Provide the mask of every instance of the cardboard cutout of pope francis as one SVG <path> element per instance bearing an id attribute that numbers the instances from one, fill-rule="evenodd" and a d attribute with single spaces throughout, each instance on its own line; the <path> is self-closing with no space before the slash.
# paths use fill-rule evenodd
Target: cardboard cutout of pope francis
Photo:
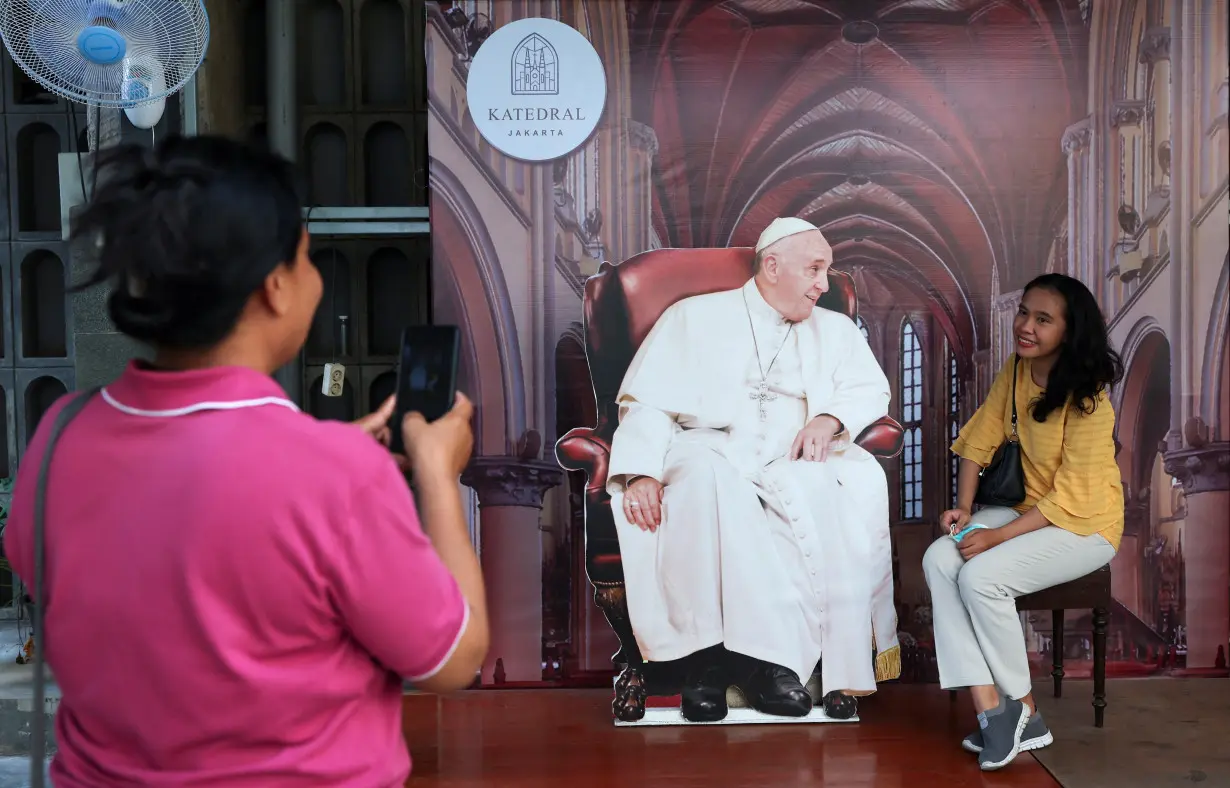
<path id="1" fill-rule="evenodd" d="M 737 289 L 684 298 L 666 309 L 636 353 L 617 396 L 620 420 L 611 445 L 608 484 L 623 564 L 630 621 L 643 657 L 650 662 L 676 661 L 684 667 L 681 712 L 687 722 L 717 722 L 729 716 L 728 688 L 736 687 L 748 707 L 779 718 L 849 720 L 857 714 L 857 698 L 901 673 L 892 585 L 887 483 L 879 462 L 852 439 L 888 412 L 890 385 L 853 320 L 815 304 L 827 287 L 833 251 L 818 228 L 798 218 L 783 218 L 770 223 L 757 243 L 753 278 Z"/>

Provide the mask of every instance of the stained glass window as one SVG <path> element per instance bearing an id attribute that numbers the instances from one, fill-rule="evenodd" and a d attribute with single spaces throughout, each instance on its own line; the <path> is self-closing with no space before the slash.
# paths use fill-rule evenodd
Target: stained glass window
<path id="1" fill-rule="evenodd" d="M 912 325 L 908 320 L 902 322 L 901 337 L 901 383 L 902 425 L 904 429 L 904 438 L 902 458 L 902 519 L 918 519 L 922 517 L 923 491 L 923 449 L 922 438 L 923 398 L 923 359 L 921 345 Z"/>

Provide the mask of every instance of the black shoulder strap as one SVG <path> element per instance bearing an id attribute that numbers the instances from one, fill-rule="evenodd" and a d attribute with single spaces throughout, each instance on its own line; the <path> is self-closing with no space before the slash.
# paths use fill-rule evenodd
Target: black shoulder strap
<path id="1" fill-rule="evenodd" d="M 1018 419 L 1016 398 L 1017 386 L 1017 380 L 1020 357 L 1014 353 L 1014 365 L 1012 382 L 1012 439 L 1018 438 Z"/>
<path id="2" fill-rule="evenodd" d="M 58 413 L 44 448 L 37 478 L 33 508 L 34 563 L 31 593 L 33 612 L 33 628 L 35 640 L 33 697 L 31 731 L 31 788 L 44 788 L 44 761 L 46 746 L 45 677 L 44 655 L 48 639 L 44 624 L 45 611 L 44 596 L 45 549 L 45 513 L 48 479 L 53 450 L 65 428 L 81 411 L 99 389 L 93 388 L 71 399 Z"/>

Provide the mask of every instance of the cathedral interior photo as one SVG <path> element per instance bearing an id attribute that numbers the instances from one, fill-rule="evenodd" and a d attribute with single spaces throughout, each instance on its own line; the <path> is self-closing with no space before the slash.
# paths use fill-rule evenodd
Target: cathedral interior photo
<path id="1" fill-rule="evenodd" d="M 460 480 L 491 600 L 492 648 L 479 680 L 414 768 L 478 779 L 482 764 L 447 765 L 457 742 L 512 735 L 510 748 L 545 747 L 498 726 L 544 731 L 570 715 L 595 714 L 603 736 L 609 734 L 611 686 L 627 663 L 613 622 L 621 586 L 595 569 L 608 546 L 593 531 L 594 479 L 560 462 L 560 439 L 610 420 L 603 370 L 593 368 L 591 282 L 644 251 L 749 247 L 774 216 L 798 216 L 821 228 L 857 295 L 856 325 L 892 384 L 890 415 L 902 428 L 902 451 L 880 460 L 888 478 L 897 614 L 907 703 L 949 714 L 938 680 L 922 556 L 955 498 L 957 460 L 948 449 L 1012 350 L 1012 322 L 1025 283 L 1046 271 L 1077 276 L 1098 298 L 1127 373 L 1112 395 L 1127 525 L 1100 604 L 1077 596 L 1020 613 L 1038 686 L 1067 677 L 1066 705 L 1094 737 L 1088 687 L 1103 643 L 1108 720 L 1134 680 L 1198 681 L 1230 678 L 1230 140 L 1226 0 L 207 0 L 212 40 L 202 68 L 152 132 L 45 92 L 3 55 L 0 120 L 6 143 L 0 161 L 0 288 L 4 319 L 0 382 L 7 453 L 0 454 L 0 515 L 32 429 L 58 395 L 108 381 L 141 349 L 115 331 L 100 293 L 71 291 L 83 270 L 64 242 L 63 220 L 83 196 L 83 156 L 122 139 L 143 142 L 173 133 L 222 133 L 270 146 L 298 163 L 307 190 L 309 231 L 325 290 L 303 358 L 278 375 L 289 395 L 318 418 L 355 420 L 392 394 L 399 333 L 405 324 L 458 324 L 463 334 L 459 386 L 476 404 L 474 460 Z M 467 108 L 467 73 L 476 53 L 499 27 L 526 16 L 556 19 L 583 33 L 601 57 L 607 80 L 606 108 L 593 136 L 568 156 L 544 163 L 511 159 L 484 140 Z M 3 655 L 17 654 L 25 637 L 7 561 L 0 564 Z M 691 730 L 637 733 L 631 750 L 696 744 Z M 789 732 L 790 749 L 829 740 L 833 759 L 857 734 Z M 346 364 L 344 396 L 321 395 L 325 363 Z M 754 726 L 721 740 L 736 750 L 765 745 L 768 726 Z M 827 784 L 848 766 L 775 779 L 774 784 Z M 559 709 L 532 706 L 534 690 L 557 693 Z M 577 756 L 560 754 L 560 768 L 584 780 Z M 615 739 L 592 747 L 618 761 Z M 866 719 L 892 715 L 868 702 Z M 438 711 L 445 701 L 407 700 Z M 554 79 L 545 59 L 538 80 Z"/>

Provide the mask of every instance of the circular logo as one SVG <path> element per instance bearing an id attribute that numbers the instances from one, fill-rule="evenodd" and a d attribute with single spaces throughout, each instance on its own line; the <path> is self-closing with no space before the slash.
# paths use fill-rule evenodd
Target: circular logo
<path id="1" fill-rule="evenodd" d="M 491 145 L 510 157 L 527 161 L 547 161 L 563 157 L 580 147 L 595 130 L 604 108 L 607 91 L 605 69 L 594 47 L 581 33 L 566 24 L 547 18 L 530 18 L 513 21 L 497 30 L 484 42 L 471 62 L 467 82 L 467 97 L 471 116 L 482 137 Z"/>

